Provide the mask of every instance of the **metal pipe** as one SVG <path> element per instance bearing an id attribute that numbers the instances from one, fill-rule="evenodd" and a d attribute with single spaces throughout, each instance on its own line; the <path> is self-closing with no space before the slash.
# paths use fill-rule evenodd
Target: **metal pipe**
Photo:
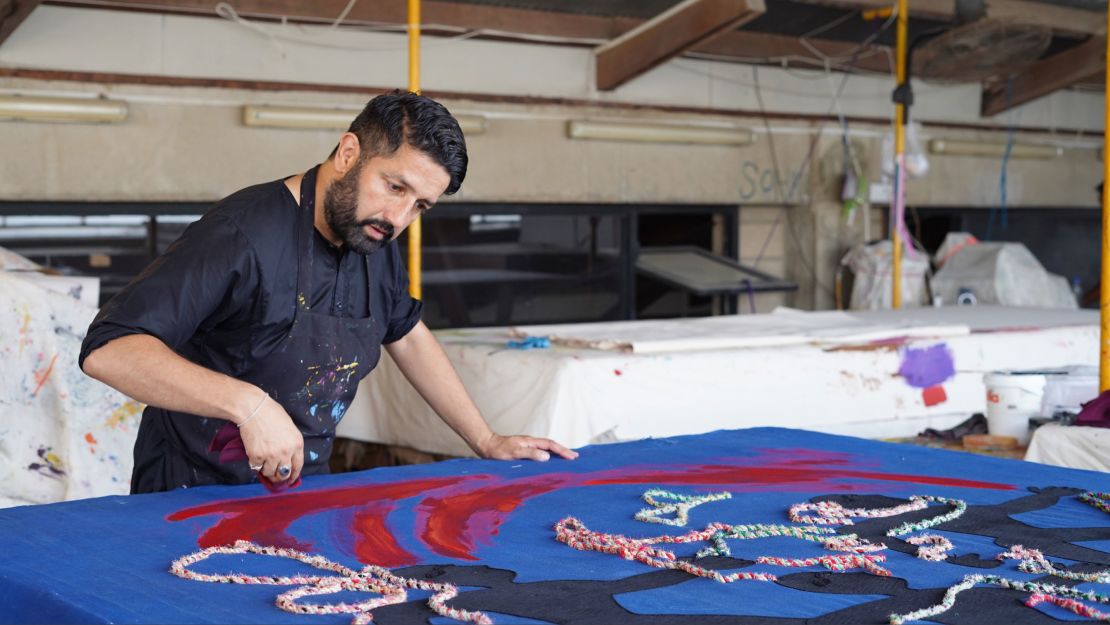
<path id="1" fill-rule="evenodd" d="M 1106 98 L 1104 102 L 1104 142 L 1102 200 L 1102 244 L 1100 300 L 1101 329 L 1100 344 L 1100 392 L 1110 391 L 1110 189 L 1106 184 L 1110 178 L 1110 161 L 1105 152 L 1105 146 L 1110 146 L 1110 100 L 1110 74 L 1109 70 L 1106 74 Z M 1107 37 L 1107 58 L 1110 58 L 1110 37 Z M 1110 10 L 1107 14 L 1108 33 L 1110 31 Z"/>
<path id="2" fill-rule="evenodd" d="M 904 211 L 905 185 L 905 137 L 906 103 L 897 101 L 895 111 L 895 170 L 894 193 L 891 210 L 892 270 L 892 309 L 900 309 L 902 302 L 902 223 Z M 898 0 L 896 22 L 896 77 L 899 93 L 905 93 L 907 67 L 908 29 L 908 0 Z"/>
<path id="3" fill-rule="evenodd" d="M 408 0 L 408 51 L 409 55 L 408 72 L 409 85 L 408 90 L 413 93 L 420 94 L 420 40 L 421 4 L 420 0 Z M 409 291 L 413 298 L 420 299 L 422 295 L 422 235 L 421 220 L 418 216 L 408 227 L 408 251 Z"/>

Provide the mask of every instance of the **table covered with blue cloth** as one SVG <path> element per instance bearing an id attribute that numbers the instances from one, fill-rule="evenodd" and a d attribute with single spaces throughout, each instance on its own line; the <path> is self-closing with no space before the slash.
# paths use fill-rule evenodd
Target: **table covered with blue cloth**
<path id="1" fill-rule="evenodd" d="M 1045 623 L 1093 618 L 1109 611 L 1110 573 L 1110 501 L 1110 475 L 775 427 L 587 447 L 574 462 L 555 458 L 548 462 L 463 460 L 307 478 L 298 489 L 272 495 L 259 485 L 195 488 L 151 495 L 105 498 L 0 510 L 0 619 L 7 622 L 440 623 L 715 623 L 880 623 L 922 620 L 946 623 Z"/>

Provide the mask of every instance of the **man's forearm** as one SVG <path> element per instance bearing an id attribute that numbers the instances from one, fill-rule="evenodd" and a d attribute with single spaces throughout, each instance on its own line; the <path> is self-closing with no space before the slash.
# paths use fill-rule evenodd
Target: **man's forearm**
<path id="1" fill-rule="evenodd" d="M 456 371 L 437 340 L 421 321 L 401 340 L 386 346 L 389 353 L 405 376 L 438 415 L 479 455 L 483 455 L 482 447 L 493 434 L 463 385 Z"/>
<path id="2" fill-rule="evenodd" d="M 177 354 L 156 337 L 144 334 L 122 336 L 107 343 L 88 355 L 82 365 L 85 373 L 138 401 L 166 409 L 207 417 L 236 421 L 245 418 L 258 403 L 262 395 L 257 387 L 205 368 L 189 361 Z"/>

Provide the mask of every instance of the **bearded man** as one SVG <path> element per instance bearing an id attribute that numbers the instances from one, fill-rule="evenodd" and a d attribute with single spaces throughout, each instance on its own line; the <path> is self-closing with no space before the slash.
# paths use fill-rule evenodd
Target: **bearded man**
<path id="1" fill-rule="evenodd" d="M 144 493 L 211 484 L 241 484 L 261 479 L 274 488 L 296 484 L 301 475 L 326 473 L 335 432 L 362 379 L 378 363 L 382 345 L 426 401 L 482 458 L 547 460 L 551 452 L 570 459 L 578 454 L 548 439 L 492 433 L 465 390 L 440 345 L 420 319 L 422 304 L 408 294 L 408 276 L 394 239 L 420 215 L 432 209 L 440 196 L 454 194 L 464 181 L 468 160 L 462 130 L 446 108 L 428 97 L 397 92 L 373 98 L 345 132 L 327 160 L 302 174 L 240 190 L 219 202 L 98 313 L 82 346 L 79 364 L 87 374 L 146 404 L 137 440 L 131 493 Z"/>

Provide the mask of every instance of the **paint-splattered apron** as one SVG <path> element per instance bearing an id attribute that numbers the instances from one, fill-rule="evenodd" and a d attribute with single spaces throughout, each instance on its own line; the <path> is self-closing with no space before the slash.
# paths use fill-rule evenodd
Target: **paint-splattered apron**
<path id="1" fill-rule="evenodd" d="M 287 335 L 268 356 L 237 377 L 262 388 L 285 409 L 304 436 L 304 475 L 326 473 L 336 427 L 354 397 L 359 381 L 378 363 L 385 325 L 370 318 L 337 317 L 311 308 L 315 236 L 314 230 L 316 167 L 302 178 L 297 233 L 297 283 L 294 321 Z M 136 443 L 132 493 L 153 492 L 189 486 L 223 483 L 247 483 L 258 479 L 250 469 L 233 423 L 148 407 Z"/>

